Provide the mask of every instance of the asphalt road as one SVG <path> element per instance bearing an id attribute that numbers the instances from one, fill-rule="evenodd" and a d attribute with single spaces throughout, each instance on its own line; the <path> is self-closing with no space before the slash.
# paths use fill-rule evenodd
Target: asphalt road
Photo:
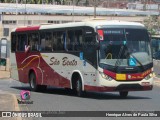
<path id="1" fill-rule="evenodd" d="M 87 93 L 87 96 L 83 98 L 77 97 L 70 91 L 67 91 L 63 89 L 56 88 L 50 87 L 44 92 L 31 92 L 31 99 L 29 100 L 33 101 L 33 104 L 25 105 L 19 104 L 20 110 L 23 111 L 160 111 L 160 103 L 159 105 L 160 97 L 160 84 L 158 88 L 157 84 L 153 89 L 152 91 L 130 92 L 127 98 L 128 99 L 122 99 L 120 98 L 118 93 L 114 92 L 104 93 Z M 7 79 L 3 80 L 0 80 L 0 92 L 9 92 L 15 94 L 19 99 L 20 97 L 20 91 L 23 90 L 30 90 L 28 84 L 24 84 L 14 80 L 10 79 L 6 80 Z M 147 117 L 129 117 L 131 118 L 125 117 L 118 118 L 112 117 L 102 117 L 98 118 L 90 117 L 86 117 L 80 118 L 76 117 L 68 118 L 57 117 L 55 118 L 22 118 L 25 120 L 44 120 L 48 119 L 53 120 L 84 120 L 104 120 L 108 119 L 115 120 L 129 120 L 127 119 L 140 120 L 142 119 L 147 120 L 155 119 L 159 120 L 159 118 Z M 159 61 L 155 61 L 154 64 L 154 70 L 156 74 L 156 76 L 160 77 L 160 70 Z"/>
<path id="2" fill-rule="evenodd" d="M 33 104 L 25 105 L 19 105 L 20 109 L 23 111 L 75 111 L 160 111 L 160 103 L 159 105 L 160 99 L 160 87 L 154 86 L 153 90 L 151 91 L 131 92 L 130 92 L 128 97 L 126 98 L 128 99 L 120 99 L 119 94 L 114 92 L 110 93 L 87 93 L 87 96 L 83 98 L 77 97 L 71 92 L 63 89 L 53 88 L 52 87 L 48 88 L 45 92 L 46 93 L 38 92 L 31 92 L 31 99 L 29 100 L 33 101 Z M 19 94 L 21 90 L 29 90 L 29 86 L 27 85 L 14 80 L 9 79 L 7 80 L 0 80 L 0 90 L 1 92 L 5 91 L 10 92 L 16 94 L 17 98 L 21 98 Z M 43 120 L 47 119 L 54 120 L 84 120 L 97 120 L 101 119 L 107 120 L 105 119 L 113 120 L 117 118 L 113 117 L 109 118 L 101 118 L 103 117 L 97 118 L 90 117 L 80 118 L 74 118 L 76 117 L 70 118 L 62 118 L 59 117 L 55 118 L 40 118 Z M 156 119 L 158 120 L 160 118 L 151 118 L 153 117 L 142 118 L 136 117 L 138 118 L 129 118 L 131 119 L 138 120 L 145 119 L 143 120 L 149 119 L 147 120 Z M 117 119 L 124 120 L 124 119 L 128 120 L 127 116 L 122 118 L 118 118 Z M 39 120 L 39 118 L 33 118 L 33 120 Z"/>

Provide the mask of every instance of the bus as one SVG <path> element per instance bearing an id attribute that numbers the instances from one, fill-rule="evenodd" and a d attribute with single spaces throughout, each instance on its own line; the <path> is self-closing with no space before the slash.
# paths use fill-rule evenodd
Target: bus
<path id="1" fill-rule="evenodd" d="M 141 91 L 152 90 L 153 84 L 153 63 L 149 35 L 144 25 L 134 22 L 119 21 L 113 20 L 114 21 L 100 20 L 89 20 L 75 23 L 55 24 L 34 26 L 18 27 L 11 32 L 11 77 L 25 83 L 29 83 L 31 90 L 35 91 L 44 90 L 49 86 L 71 89 L 75 92 L 77 96 L 83 96 L 86 91 L 97 92 L 119 92 L 120 97 L 126 98 L 129 91 Z"/>
<path id="2" fill-rule="evenodd" d="M 160 35 L 152 35 L 151 38 L 151 45 L 153 46 L 151 46 L 153 54 L 153 59 L 157 59 L 160 60 Z"/>

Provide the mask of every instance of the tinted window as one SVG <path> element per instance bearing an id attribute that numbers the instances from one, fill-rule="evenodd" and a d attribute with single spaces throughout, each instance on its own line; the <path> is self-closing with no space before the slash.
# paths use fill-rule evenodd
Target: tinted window
<path id="1" fill-rule="evenodd" d="M 18 37 L 18 43 L 17 50 L 20 51 L 25 51 L 25 46 L 27 43 L 27 35 L 25 34 L 19 34 Z"/>
<path id="2" fill-rule="evenodd" d="M 67 33 L 67 41 L 66 46 L 67 50 L 72 51 L 74 50 L 74 45 L 75 35 L 75 31 L 71 30 L 70 29 Z"/>
<path id="3" fill-rule="evenodd" d="M 82 30 L 69 30 L 67 33 L 67 43 L 66 44 L 67 48 L 66 49 L 70 51 L 78 51 L 82 50 L 83 37 L 82 36 Z"/>
<path id="4" fill-rule="evenodd" d="M 76 30 L 75 33 L 75 39 L 73 43 L 74 43 L 74 50 L 77 51 L 81 51 L 83 46 L 83 37 L 82 30 Z"/>
<path id="5" fill-rule="evenodd" d="M 39 50 L 44 51 L 53 51 L 52 44 L 52 33 L 50 32 L 42 32 L 40 36 L 41 49 Z"/>
<path id="6" fill-rule="evenodd" d="M 55 32 L 53 32 L 52 43 L 53 44 L 52 49 L 54 51 L 58 49 L 57 44 L 57 33 Z"/>
<path id="7" fill-rule="evenodd" d="M 61 31 L 57 32 L 57 37 L 56 35 L 57 43 L 57 50 L 60 51 L 65 50 L 64 45 L 64 41 L 65 43 L 66 36 L 65 32 Z"/>
<path id="8" fill-rule="evenodd" d="M 11 51 L 14 52 L 16 51 L 16 44 L 17 38 L 16 40 L 16 35 L 12 35 L 11 38 Z"/>
<path id="9" fill-rule="evenodd" d="M 30 50 L 33 51 L 38 51 L 40 49 L 39 38 L 39 34 L 37 33 L 32 33 L 28 35 L 28 43 L 30 46 Z"/>

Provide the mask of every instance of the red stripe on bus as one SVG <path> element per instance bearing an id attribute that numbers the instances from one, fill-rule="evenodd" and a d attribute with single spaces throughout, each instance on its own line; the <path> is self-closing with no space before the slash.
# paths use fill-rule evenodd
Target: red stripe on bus
<path id="1" fill-rule="evenodd" d="M 17 27 L 16 32 L 28 31 L 32 31 L 39 30 L 40 26 L 35 26 L 33 27 L 28 27 L 18 28 Z"/>
<path id="2" fill-rule="evenodd" d="M 105 74 L 111 77 L 111 78 L 116 79 L 116 73 L 112 72 L 108 70 L 105 70 L 104 68 L 103 73 Z"/>
<path id="3" fill-rule="evenodd" d="M 137 80 L 141 80 L 145 78 L 145 77 L 151 73 L 151 69 L 150 69 L 148 70 L 147 70 L 142 73 L 134 73 L 130 74 L 126 73 L 125 76 L 126 74 L 126 79 L 124 79 L 130 81 Z M 116 80 L 116 73 L 112 72 L 108 70 L 105 70 L 104 68 L 103 73 L 105 74 Z"/>

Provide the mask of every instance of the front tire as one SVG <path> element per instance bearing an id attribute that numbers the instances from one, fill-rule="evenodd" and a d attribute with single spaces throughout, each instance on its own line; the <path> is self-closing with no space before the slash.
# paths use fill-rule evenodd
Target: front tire
<path id="1" fill-rule="evenodd" d="M 126 98 L 128 94 L 128 91 L 120 91 L 119 93 L 121 98 Z"/>
<path id="2" fill-rule="evenodd" d="M 36 78 L 35 73 L 32 72 L 29 77 L 30 78 L 29 82 L 31 91 L 36 91 L 34 92 L 41 91 L 45 91 L 47 89 L 47 85 L 37 85 L 36 80 L 37 82 Z"/>
<path id="3" fill-rule="evenodd" d="M 34 73 L 32 72 L 29 76 L 29 82 L 31 91 L 38 91 L 38 86 L 36 82 L 36 77 Z"/>
<path id="4" fill-rule="evenodd" d="M 82 84 L 80 76 L 76 82 L 76 92 L 77 96 L 82 97 L 84 96 L 84 92 L 82 90 Z"/>

